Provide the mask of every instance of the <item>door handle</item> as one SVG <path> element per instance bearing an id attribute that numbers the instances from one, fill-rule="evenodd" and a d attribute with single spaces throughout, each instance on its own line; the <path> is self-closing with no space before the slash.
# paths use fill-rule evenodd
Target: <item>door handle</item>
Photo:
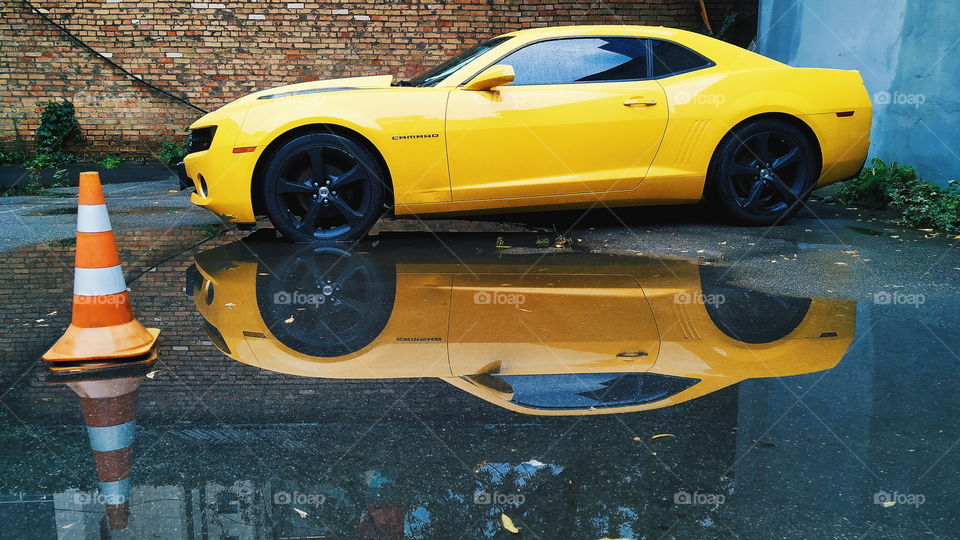
<path id="1" fill-rule="evenodd" d="M 643 106 L 643 107 L 656 105 L 657 102 L 655 98 L 642 96 L 630 98 L 624 101 L 623 105 L 628 107 L 639 106 Z"/>
<path id="2" fill-rule="evenodd" d="M 626 351 L 626 352 L 617 353 L 617 357 L 623 359 L 627 361 L 632 361 L 636 359 L 645 359 L 649 356 L 646 352 L 638 351 Z"/>

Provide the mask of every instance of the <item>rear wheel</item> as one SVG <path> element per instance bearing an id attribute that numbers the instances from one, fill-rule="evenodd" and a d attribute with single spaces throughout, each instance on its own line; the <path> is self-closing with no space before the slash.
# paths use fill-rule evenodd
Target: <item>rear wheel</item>
<path id="1" fill-rule="evenodd" d="M 299 242 L 330 242 L 360 239 L 376 222 L 383 212 L 384 194 L 384 176 L 378 162 L 365 148 L 348 138 L 333 133 L 317 133 L 302 136 L 287 142 L 270 159 L 264 174 L 264 203 L 270 221 L 286 238 Z"/>
<path id="2" fill-rule="evenodd" d="M 791 123 L 769 119 L 753 122 L 736 128 L 721 141 L 712 164 L 708 187 L 711 200 L 723 214 L 737 222 L 749 225 L 772 225 L 795 214 L 806 200 L 819 174 L 815 149 L 803 132 Z"/>

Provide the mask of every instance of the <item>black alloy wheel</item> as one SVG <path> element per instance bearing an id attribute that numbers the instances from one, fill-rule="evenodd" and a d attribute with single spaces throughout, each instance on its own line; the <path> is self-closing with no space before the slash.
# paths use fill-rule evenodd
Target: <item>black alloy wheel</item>
<path id="1" fill-rule="evenodd" d="M 795 214 L 804 203 L 819 175 L 815 150 L 805 134 L 792 124 L 777 120 L 760 120 L 735 129 L 719 144 L 708 182 L 708 194 L 725 215 L 740 223 L 750 225 L 773 225 Z"/>
<path id="2" fill-rule="evenodd" d="M 302 136 L 287 142 L 271 158 L 264 172 L 264 201 L 269 219 L 284 236 L 293 241 L 320 243 L 357 240 L 367 233 L 383 213 L 385 177 L 377 160 L 363 146 L 341 135 L 329 133 L 316 133 Z"/>

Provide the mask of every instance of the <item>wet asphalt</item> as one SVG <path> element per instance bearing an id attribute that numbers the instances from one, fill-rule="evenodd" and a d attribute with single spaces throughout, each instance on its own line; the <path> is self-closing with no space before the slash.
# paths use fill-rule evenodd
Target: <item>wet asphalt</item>
<path id="1" fill-rule="evenodd" d="M 0 372 L 0 537 L 23 538 L 280 538 L 946 538 L 955 536 L 960 403 L 956 292 L 960 263 L 953 236 L 898 227 L 887 213 L 812 202 L 796 219 L 774 228 L 741 228 L 720 223 L 697 208 L 621 209 L 460 220 L 387 220 L 378 235 L 357 245 L 319 249 L 282 243 L 270 230 L 219 233 L 217 219 L 189 206 L 186 196 L 161 182 L 107 186 L 107 199 L 136 313 L 144 324 L 162 329 L 156 363 L 54 378 L 39 358 L 69 324 L 73 222 L 71 190 L 53 197 L 0 199 L 8 224 L 2 232 L 4 302 Z M 136 427 L 101 447 L 103 430 L 132 421 Z M 643 348 L 648 357 L 612 353 Z M 509 532 L 501 516 L 506 515 L 521 532 Z"/>

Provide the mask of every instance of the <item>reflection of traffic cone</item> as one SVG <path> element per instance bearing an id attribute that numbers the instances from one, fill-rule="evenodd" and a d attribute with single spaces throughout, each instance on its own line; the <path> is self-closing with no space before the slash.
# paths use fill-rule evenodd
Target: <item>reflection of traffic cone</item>
<path id="1" fill-rule="evenodd" d="M 143 380 L 143 376 L 69 382 L 68 386 L 79 396 L 98 478 L 100 482 L 100 495 L 105 507 L 108 523 L 111 529 L 118 530 L 127 528 L 131 482 L 129 476 L 133 458 L 133 447 L 136 424 L 136 391 Z"/>
<path id="2" fill-rule="evenodd" d="M 146 329 L 133 317 L 130 301 L 104 199 L 98 172 L 84 172 L 80 178 L 72 322 L 64 334 L 42 358 L 46 361 L 56 363 L 103 359 L 128 359 L 151 354 L 159 334 L 159 329 Z M 51 369 L 57 369 L 57 364 L 51 364 Z"/>

